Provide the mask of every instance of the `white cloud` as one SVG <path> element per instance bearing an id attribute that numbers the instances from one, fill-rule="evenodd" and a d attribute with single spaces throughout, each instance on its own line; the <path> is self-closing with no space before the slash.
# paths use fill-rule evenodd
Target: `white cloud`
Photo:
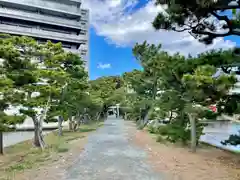
<path id="1" fill-rule="evenodd" d="M 97 67 L 99 69 L 107 69 L 111 68 L 111 64 L 108 63 L 104 64 L 100 62 Z"/>
<path id="2" fill-rule="evenodd" d="M 170 31 L 168 32 L 163 30 L 155 31 L 152 26 L 151 23 L 159 10 L 160 11 L 164 9 L 161 7 L 156 7 L 153 1 L 149 1 L 145 6 L 136 10 L 132 9 L 138 5 L 139 1 L 135 0 L 84 0 L 83 6 L 90 9 L 90 18 L 91 24 L 95 29 L 98 35 L 104 36 L 109 43 L 117 44 L 115 45 L 120 46 L 131 46 L 137 42 L 142 43 L 145 39 L 150 43 L 154 43 L 156 44 L 161 43 L 164 49 L 172 53 L 179 52 L 186 55 L 190 53 L 193 55 L 212 49 L 217 48 L 224 48 L 222 49 L 230 48 L 235 46 L 235 42 L 226 41 L 222 38 L 216 39 L 212 45 L 207 46 L 201 43 L 200 43 L 186 32 L 181 33 L 177 32 Z"/>
<path id="3" fill-rule="evenodd" d="M 112 0 L 110 3 L 111 8 L 112 7 L 116 7 L 121 4 L 121 0 Z"/>

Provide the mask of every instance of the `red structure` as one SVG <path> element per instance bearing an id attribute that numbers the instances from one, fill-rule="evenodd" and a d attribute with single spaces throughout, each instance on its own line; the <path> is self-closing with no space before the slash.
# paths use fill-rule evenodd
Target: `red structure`
<path id="1" fill-rule="evenodd" d="M 210 108 L 209 109 L 214 112 L 217 112 L 217 108 L 216 105 L 212 105 L 208 107 Z"/>

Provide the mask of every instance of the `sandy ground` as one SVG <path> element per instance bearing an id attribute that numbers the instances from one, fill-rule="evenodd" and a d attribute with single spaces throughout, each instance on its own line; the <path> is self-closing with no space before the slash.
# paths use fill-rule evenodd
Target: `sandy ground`
<path id="1" fill-rule="evenodd" d="M 165 144 L 157 143 L 153 137 L 148 132 L 141 130 L 137 130 L 134 123 L 125 121 L 123 126 L 127 128 L 127 138 L 130 143 L 138 147 L 147 153 L 147 163 L 150 164 L 153 169 L 163 175 L 164 179 L 169 180 L 240 180 L 240 155 L 235 155 L 215 148 L 204 146 L 206 147 L 200 149 L 194 154 L 190 152 L 188 148 L 179 147 L 169 144 Z M 61 153 L 60 155 L 52 157 L 38 168 L 29 170 L 16 174 L 16 177 L 11 180 L 61 180 L 65 179 L 65 176 L 74 166 L 79 165 L 79 155 L 84 152 L 87 144 L 89 144 L 89 139 L 87 136 L 84 138 L 72 141 L 71 140 L 72 146 L 71 150 L 65 153 Z M 78 170 L 81 171 L 82 167 Z M 141 174 L 142 171 L 138 173 Z M 117 142 L 117 140 L 113 142 Z"/>
<path id="2" fill-rule="evenodd" d="M 135 126 L 132 122 L 126 122 L 128 125 L 129 131 L 132 135 L 131 141 L 141 147 L 145 149 L 148 153 L 149 157 L 149 161 L 156 170 L 167 174 L 168 180 L 211 180 L 240 180 L 240 155 L 231 154 L 231 153 L 217 149 L 212 147 L 206 146 L 198 150 L 195 154 L 190 152 L 188 148 L 179 147 L 169 144 L 162 144 L 157 142 L 147 131 L 141 130 L 137 130 Z"/>
<path id="3" fill-rule="evenodd" d="M 123 119 L 117 118 L 110 116 L 105 122 L 104 126 L 100 128 L 90 136 L 83 152 L 81 153 L 79 161 L 69 168 L 64 180 L 165 180 L 164 174 L 160 172 L 154 171 L 153 167 L 148 163 L 148 156 L 144 148 L 139 147 L 128 140 L 129 138 L 128 127 Z"/>
<path id="4" fill-rule="evenodd" d="M 58 156 L 52 157 L 49 161 L 43 162 L 45 163 L 36 169 L 31 169 L 17 174 L 14 180 L 58 180 L 62 179 L 66 171 L 76 160 L 79 155 L 84 149 L 84 147 L 88 140 L 88 136 L 83 138 L 79 139 L 72 141 L 71 140 L 72 146 L 71 150 L 65 153 L 59 154 Z M 87 132 L 86 135 L 88 134 Z"/>

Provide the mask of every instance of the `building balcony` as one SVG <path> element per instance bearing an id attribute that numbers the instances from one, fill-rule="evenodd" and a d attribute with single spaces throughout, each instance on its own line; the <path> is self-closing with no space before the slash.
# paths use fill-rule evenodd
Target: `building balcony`
<path id="1" fill-rule="evenodd" d="M 59 3 L 67 4 L 74 5 L 81 5 L 82 4 L 82 0 L 58 0 Z"/>
<path id="2" fill-rule="evenodd" d="M 80 12 L 81 16 L 81 20 L 85 21 L 89 21 L 89 11 L 85 9 L 81 9 Z"/>
<path id="3" fill-rule="evenodd" d="M 76 3 L 80 3 L 81 5 L 82 1 L 83 0 L 69 0 Z"/>
<path id="4" fill-rule="evenodd" d="M 81 51 L 77 49 L 76 49 L 62 48 L 64 49 L 64 50 L 68 52 L 72 52 L 72 53 L 80 55 Z"/>
<path id="5" fill-rule="evenodd" d="M 49 16 L 36 13 L 27 12 L 19 10 L 4 8 L 0 8 L 0 15 L 1 17 L 5 17 L 17 19 L 23 19 L 28 21 L 32 21 L 36 22 L 49 24 L 61 26 L 73 28 L 78 29 L 86 29 L 86 25 L 82 25 L 80 20 L 80 22 L 79 22 L 75 20 L 68 20 L 58 17 Z"/>
<path id="6" fill-rule="evenodd" d="M 78 6 L 70 5 L 59 2 L 50 1 L 40 0 L 0 0 L 0 4 L 7 6 L 13 7 L 21 9 L 28 9 L 30 10 L 39 9 L 51 12 L 57 12 L 66 14 L 71 15 L 79 16 L 81 12 L 80 8 Z"/>
<path id="7" fill-rule="evenodd" d="M 88 40 L 86 35 L 75 35 L 71 34 L 63 33 L 56 32 L 43 30 L 34 28 L 23 27 L 19 26 L 9 25 L 4 24 L 0 24 L 0 32 L 5 33 L 17 35 L 23 35 L 27 36 L 43 38 L 43 39 L 56 40 L 60 41 L 78 43 L 83 44 L 87 43 L 87 39 Z"/>
<path id="8" fill-rule="evenodd" d="M 79 49 L 74 49 L 62 48 L 67 52 L 71 52 L 80 56 L 83 60 L 87 61 L 87 51 L 83 51 Z"/>

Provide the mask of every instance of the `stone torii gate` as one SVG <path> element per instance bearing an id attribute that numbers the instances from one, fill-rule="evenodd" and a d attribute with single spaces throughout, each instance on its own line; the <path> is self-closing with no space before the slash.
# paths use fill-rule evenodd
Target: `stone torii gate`
<path id="1" fill-rule="evenodd" d="M 120 104 L 116 104 L 115 106 L 111 106 L 107 109 L 114 111 L 116 114 L 117 119 L 118 118 L 120 114 L 119 111 Z"/>

